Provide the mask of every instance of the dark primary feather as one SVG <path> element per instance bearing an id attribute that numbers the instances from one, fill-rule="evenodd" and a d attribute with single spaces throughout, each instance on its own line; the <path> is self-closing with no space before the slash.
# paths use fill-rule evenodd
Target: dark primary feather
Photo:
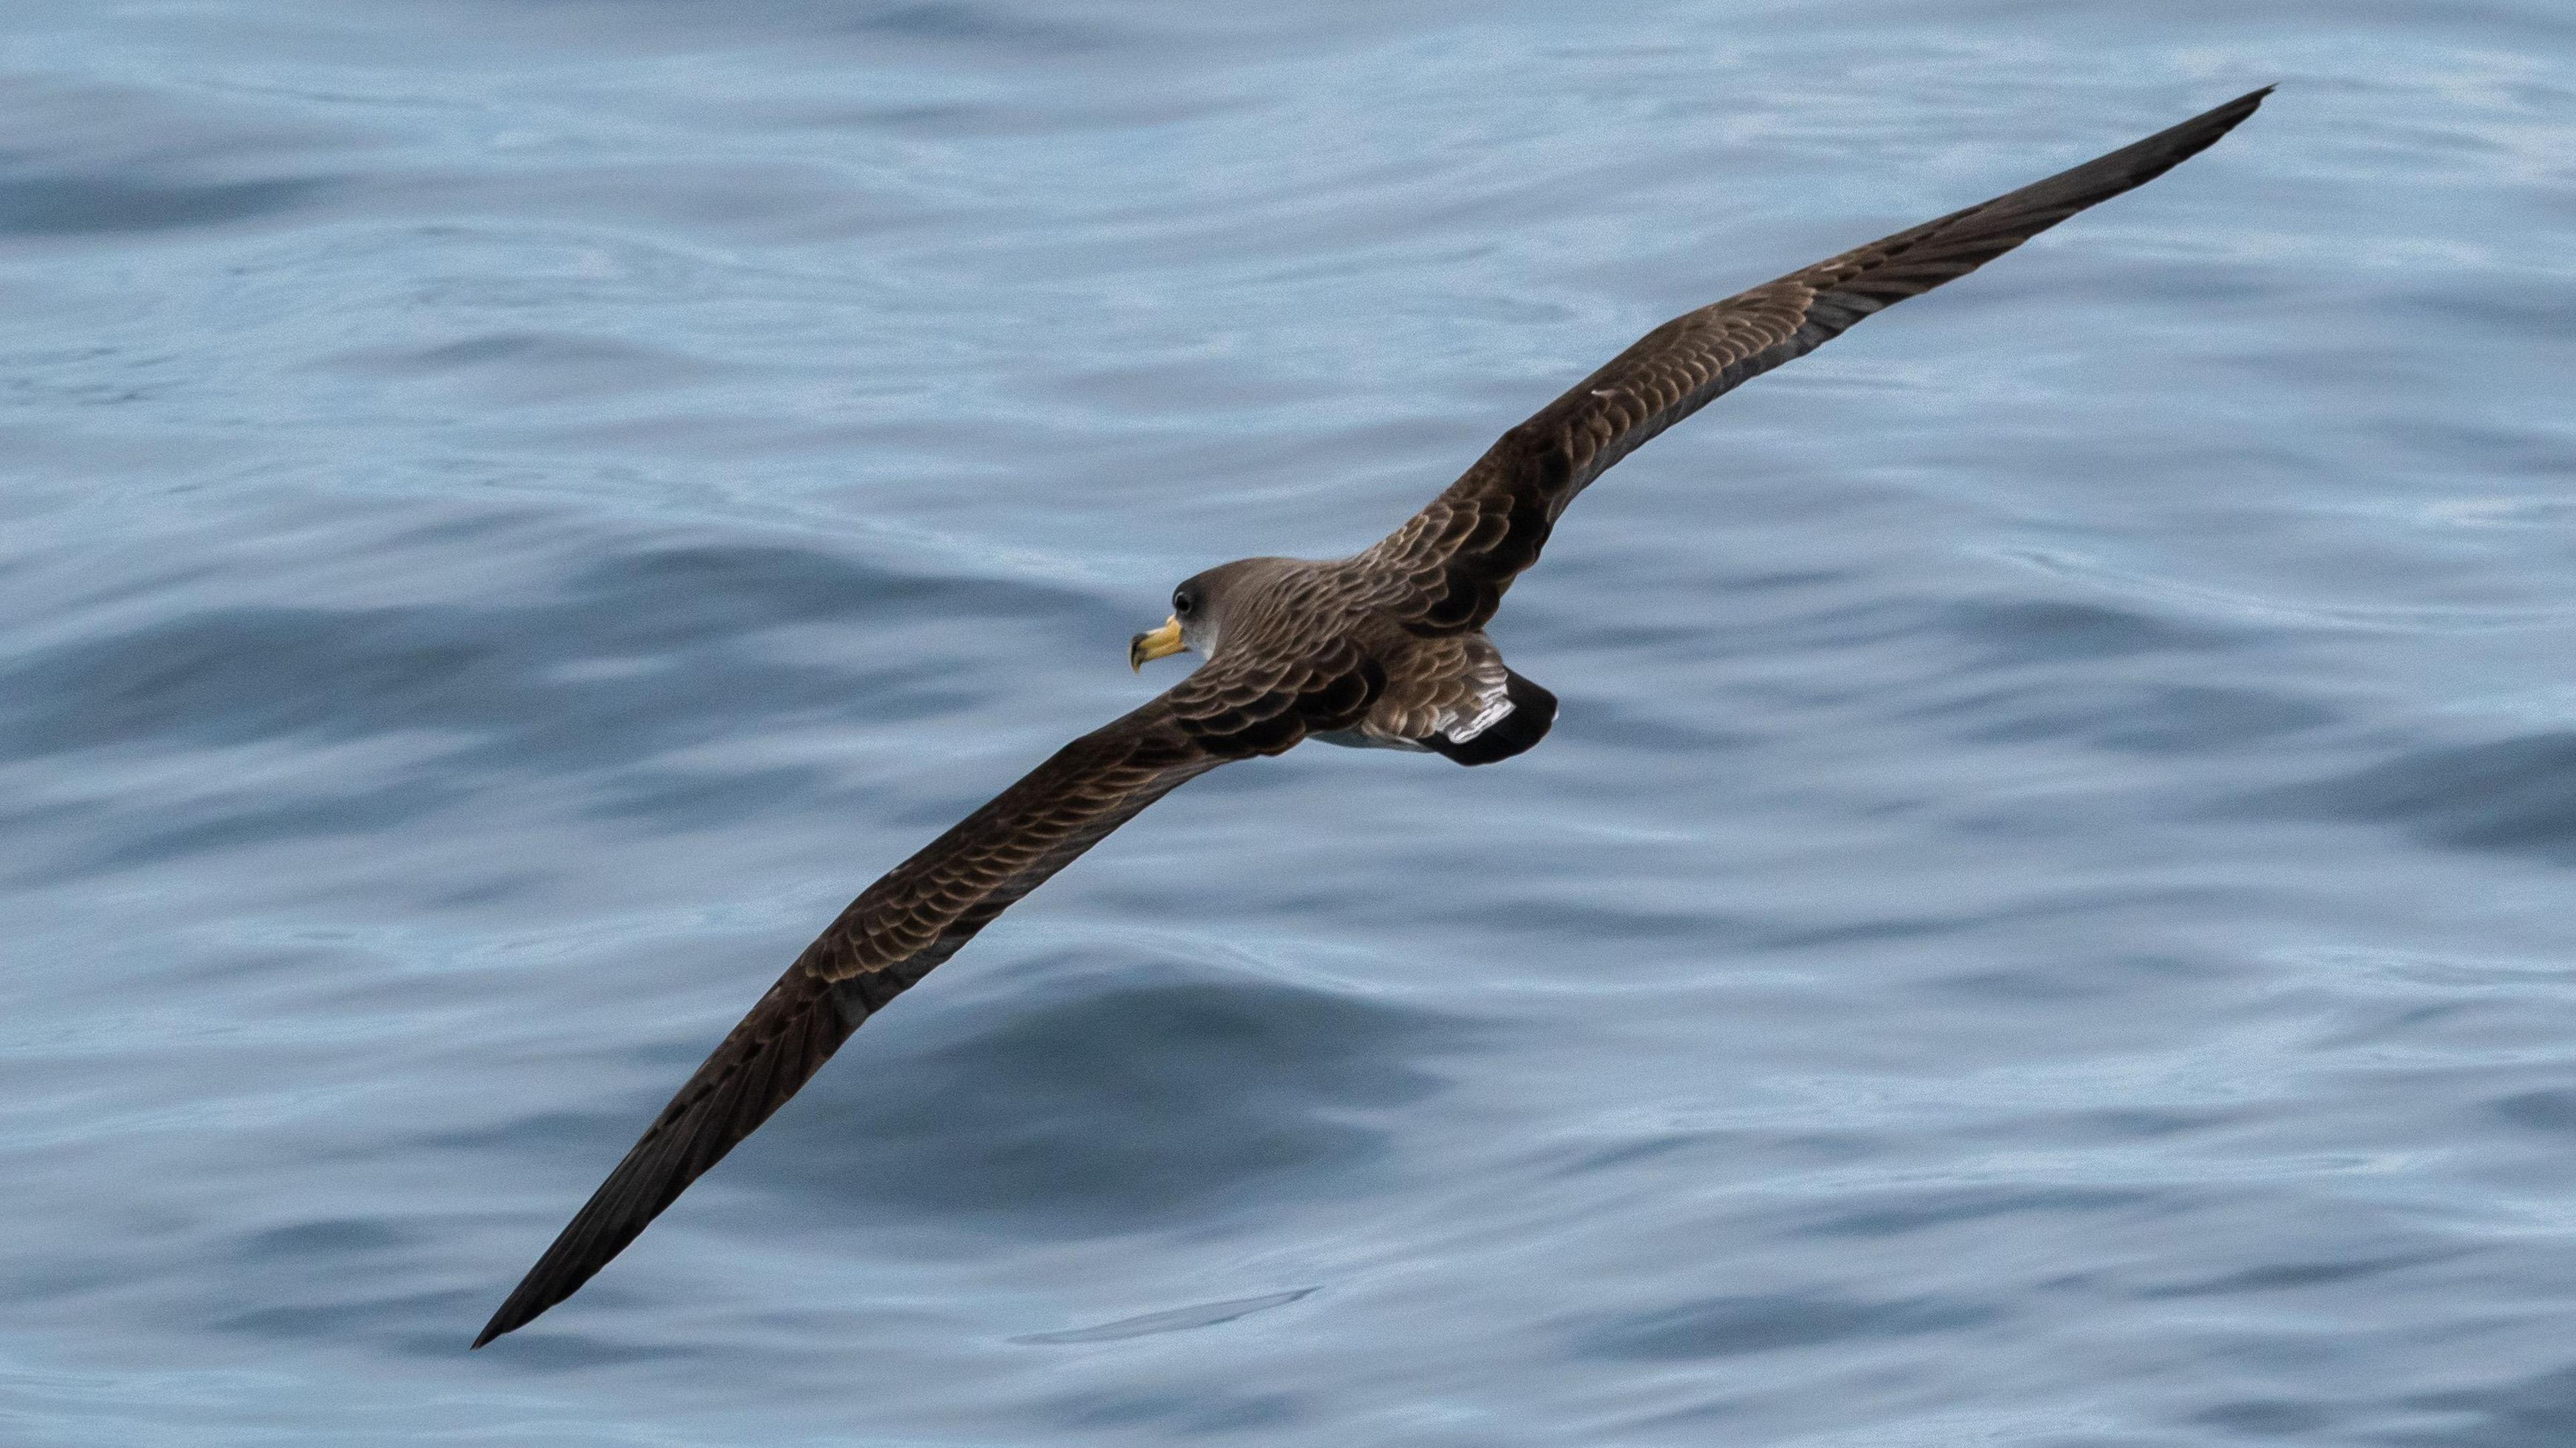
<path id="1" fill-rule="evenodd" d="M 1312 732 L 1348 726 L 1375 700 L 1384 678 L 1348 641 L 1334 640 L 1311 657 L 1209 664 L 1149 704 L 1072 743 L 863 892 L 807 949 L 696 1071 L 497 1311 L 473 1344 L 476 1348 L 528 1322 L 577 1290 L 705 1172 L 791 1098 L 864 1020 L 949 957 L 1004 910 L 1168 791 L 1227 760 L 1284 751 Z"/>
<path id="2" fill-rule="evenodd" d="M 1734 386 L 1810 351 L 1872 313 L 1967 273 L 2081 210 L 2143 184 L 2209 146 L 2257 109 L 2272 87 L 2265 87 L 2117 151 L 1994 199 L 1892 235 L 1671 320 L 1654 330 L 1496 442 L 1458 481 L 1360 560 L 1399 581 L 1397 608 L 1419 632 L 1476 630 L 1490 620 L 1512 578 L 1535 562 L 1556 519 L 1576 494 L 1625 455 Z"/>

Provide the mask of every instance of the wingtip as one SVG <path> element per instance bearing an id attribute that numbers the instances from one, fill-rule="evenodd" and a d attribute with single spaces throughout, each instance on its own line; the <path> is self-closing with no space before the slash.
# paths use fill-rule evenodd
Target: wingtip
<path id="1" fill-rule="evenodd" d="M 2220 120 L 2219 133 L 2224 134 L 2233 130 L 2260 110 L 2264 101 L 2277 90 L 2278 82 L 2258 87 L 2217 109 L 2214 117 Z"/>
<path id="2" fill-rule="evenodd" d="M 2189 121 L 2183 123 L 2185 127 L 2215 123 L 2221 131 L 2230 130 L 2257 111 L 2265 100 L 2277 89 L 2277 84 L 2272 82 L 2214 107 Z"/>
<path id="3" fill-rule="evenodd" d="M 2209 148 L 2256 112 L 2278 84 L 2268 84 L 2220 104 L 2088 165 L 2101 165 L 2117 158 L 2133 164 L 2144 162 L 2144 171 L 2125 171 L 2123 191 L 2157 177 L 2177 164 Z M 2069 178 L 2086 174 L 2086 166 L 2062 175 Z M 2038 185 L 2044 188 L 2062 178 L 2050 178 Z"/>
<path id="4" fill-rule="evenodd" d="M 527 1325 L 554 1303 L 548 1302 L 530 1309 L 527 1303 L 527 1284 L 523 1282 L 495 1312 L 471 1344 L 469 1351 L 478 1350 L 501 1337 Z"/>

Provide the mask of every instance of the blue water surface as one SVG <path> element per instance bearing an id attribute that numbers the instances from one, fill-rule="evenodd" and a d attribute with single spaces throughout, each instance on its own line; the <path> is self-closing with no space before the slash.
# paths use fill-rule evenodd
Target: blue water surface
<path id="1" fill-rule="evenodd" d="M 176 0 L 0 8 L 0 1293 L 0 1442 L 14 1445 L 1893 1445 L 2178 1448 L 2267 1443 L 2533 1448 L 2576 1440 L 2576 261 L 2576 13 L 2547 2 L 1161 4 L 1161 0 Z M 1177 677 L 1122 662 L 1177 578 L 1243 553 L 1340 554 L 1392 527 L 1510 424 L 1664 316 L 2071 163 L 2275 80 L 2267 108 L 2209 154 L 1720 402 L 1588 492 L 1495 626 L 1511 661 L 1565 701 L 1544 747 L 1496 768 L 1322 748 L 1210 775 L 1102 845 L 867 1028 L 804 1093 L 573 1301 L 480 1354 L 473 1332 L 693 1064 L 849 895 L 1047 752 Z"/>

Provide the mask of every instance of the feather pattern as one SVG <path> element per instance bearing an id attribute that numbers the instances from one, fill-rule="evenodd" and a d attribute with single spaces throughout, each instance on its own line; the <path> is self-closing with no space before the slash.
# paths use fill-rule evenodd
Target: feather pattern
<path id="1" fill-rule="evenodd" d="M 1283 752 L 1311 736 L 1434 750 L 1469 766 L 1510 757 L 1540 741 L 1557 715 L 1556 697 L 1508 668 L 1482 631 L 1514 577 L 1533 563 L 1571 498 L 1620 458 L 1731 387 L 1810 350 L 1872 313 L 1972 270 L 2079 210 L 2150 180 L 2212 143 L 2261 104 L 2261 90 L 2116 152 L 1996 199 L 1898 233 L 1671 320 L 1508 433 L 1424 509 L 1375 546 L 1344 560 L 1247 559 L 1212 570 L 1187 583 L 1207 664 L 1158 698 L 1068 745 L 861 893 L 805 950 L 695 1072 L 491 1318 L 475 1347 L 523 1325 L 579 1288 L 705 1172 L 794 1095 L 861 1024 L 951 956 L 997 916 L 1160 797 L 1222 763 Z"/>
<path id="2" fill-rule="evenodd" d="M 1516 575 L 1536 562 L 1556 520 L 1581 489 L 1636 448 L 1740 383 L 1805 354 L 1879 310 L 1966 274 L 2080 211 L 2151 180 L 2212 144 L 2260 106 L 2268 86 L 2107 155 L 1999 197 L 1880 239 L 1673 319 L 1658 327 L 1501 438 L 1438 498 L 1356 560 L 1380 583 L 1385 604 L 1421 633 L 1461 632 L 1483 628 Z"/>
<path id="3" fill-rule="evenodd" d="M 513 1330 L 571 1294 L 623 1249 L 689 1185 L 783 1105 L 867 1018 L 956 952 L 991 920 L 1150 804 L 1181 784 L 1231 759 L 1285 751 L 1312 731 L 1347 727 L 1373 703 L 1379 686 L 1348 644 L 1311 659 L 1239 661 L 1203 669 L 1149 704 L 1075 741 L 863 892 L 806 949 L 688 1080 L 487 1323 L 475 1347 Z"/>

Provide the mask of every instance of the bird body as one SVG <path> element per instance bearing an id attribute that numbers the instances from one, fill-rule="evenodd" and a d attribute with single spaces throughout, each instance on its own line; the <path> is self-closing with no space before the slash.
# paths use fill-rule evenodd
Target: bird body
<path id="1" fill-rule="evenodd" d="M 1346 721 L 1319 714 L 1306 719 L 1304 737 L 1346 746 L 1431 750 L 1457 755 L 1517 711 L 1511 672 L 1482 630 L 1425 626 L 1402 611 L 1407 592 L 1392 582 L 1371 552 L 1335 561 L 1260 557 L 1219 566 L 1182 583 L 1174 592 L 1172 617 L 1161 630 L 1137 636 L 1129 656 L 1136 665 L 1181 649 L 1199 653 L 1213 665 L 1234 657 L 1262 660 L 1312 654 L 1323 641 L 1347 642 L 1358 650 L 1367 687 L 1364 705 Z M 1527 715 L 1513 735 L 1527 734 L 1519 748 L 1534 744 L 1554 715 L 1551 695 L 1543 718 Z M 1517 751 L 1483 752 L 1463 763 L 1486 763 Z M 1545 696 L 1523 680 L 1522 701 Z"/>
<path id="2" fill-rule="evenodd" d="M 1510 757 L 1540 742 L 1558 712 L 1553 694 L 1509 669 L 1484 631 L 1514 578 L 1536 561 L 1566 505 L 1609 466 L 1718 395 L 1829 340 L 1877 310 L 1963 275 L 2080 210 L 2151 180 L 2213 143 L 2259 107 L 2268 86 L 2084 165 L 1791 273 L 1666 322 L 1502 437 L 1456 481 L 1383 540 L 1342 560 L 1248 558 L 1207 570 L 1177 587 L 1169 620 L 1130 642 L 1133 665 L 1188 649 L 1206 661 L 1171 689 L 1071 743 L 861 893 L 795 961 L 691 1077 L 497 1311 L 474 1346 L 517 1328 L 577 1290 L 687 1187 L 796 1092 L 855 1029 L 1029 892 L 1171 789 L 1225 763 L 1284 752 L 1304 740 L 1433 751 L 1470 766 Z"/>

